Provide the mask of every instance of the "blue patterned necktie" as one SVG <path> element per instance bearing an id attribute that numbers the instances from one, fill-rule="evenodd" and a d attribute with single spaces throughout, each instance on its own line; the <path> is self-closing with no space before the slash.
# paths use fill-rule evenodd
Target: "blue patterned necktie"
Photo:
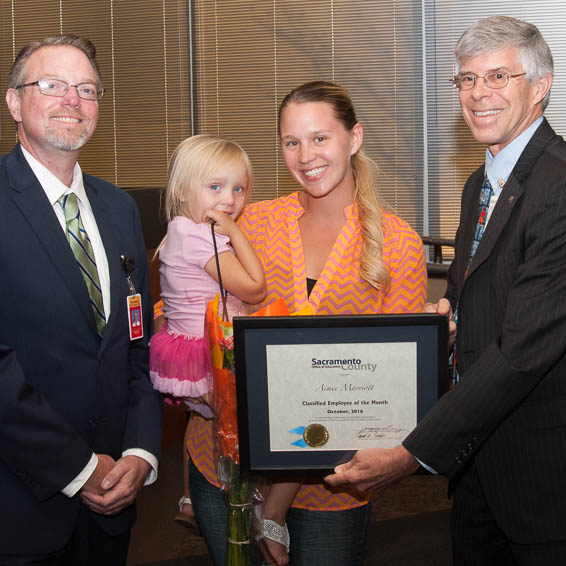
<path id="1" fill-rule="evenodd" d="M 468 269 L 483 236 L 487 220 L 487 216 L 491 199 L 494 193 L 493 189 L 488 177 L 486 176 L 482 185 L 480 193 L 478 221 L 477 222 L 476 229 L 474 235 L 474 239 L 471 250 L 468 265 Z"/>
<path id="2" fill-rule="evenodd" d="M 94 316 L 99 336 L 102 337 L 106 322 L 103 303 L 102 293 L 95 258 L 90 240 L 84 228 L 80 215 L 78 204 L 78 199 L 76 193 L 70 193 L 61 197 L 58 201 L 61 205 L 64 211 L 66 226 L 66 234 L 72 251 L 79 265 L 84 280 L 87 287 Z"/>
<path id="3" fill-rule="evenodd" d="M 465 276 L 467 277 L 471 262 L 476 252 L 480 242 L 483 236 L 486 224 L 490 201 L 494 193 L 491 183 L 486 175 L 480 191 L 478 218 L 474 234 L 474 238 L 471 249 Z M 449 362 L 452 370 L 452 387 L 459 381 L 460 377 L 457 366 L 456 347 L 455 343 L 453 349 Z M 458 324 L 459 305 L 457 305 L 454 314 L 454 322 Z"/>

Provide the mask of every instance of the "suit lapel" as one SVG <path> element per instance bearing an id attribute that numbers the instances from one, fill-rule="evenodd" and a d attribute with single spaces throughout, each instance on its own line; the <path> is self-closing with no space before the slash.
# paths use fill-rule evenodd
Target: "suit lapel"
<path id="1" fill-rule="evenodd" d="M 124 252 L 119 250 L 119 244 L 118 231 L 111 220 L 112 216 L 109 211 L 107 205 L 100 196 L 98 191 L 94 184 L 88 181 L 83 174 L 84 187 L 95 218 L 106 255 L 109 269 L 110 287 L 110 317 L 108 317 L 101 345 L 101 350 L 105 347 L 116 323 L 116 318 L 119 311 L 120 287 L 120 280 L 123 270 L 120 260 L 120 255 Z"/>
<path id="2" fill-rule="evenodd" d="M 524 183 L 538 158 L 550 142 L 556 135 L 545 118 L 525 148 L 507 181 L 499 197 L 480 243 L 469 267 L 467 278 L 488 258 L 502 233 L 514 209 L 522 197 L 524 190 Z M 480 184 L 475 192 L 476 212 L 478 207 Z M 466 242 L 467 250 L 471 250 L 471 240 Z M 475 222 L 472 227 L 472 240 L 475 227 Z M 477 224 L 477 211 L 474 217 Z"/>
<path id="3" fill-rule="evenodd" d="M 490 255 L 505 226 L 509 219 L 514 208 L 519 201 L 523 193 L 523 188 L 512 175 L 507 181 L 498 199 L 480 243 L 470 264 L 467 276 L 469 277 Z"/>
<path id="4" fill-rule="evenodd" d="M 75 258 L 55 213 L 43 189 L 25 159 L 18 144 L 7 162 L 7 168 L 10 186 L 13 192 L 13 199 L 36 234 L 38 239 L 58 271 L 71 296 L 91 328 L 96 334 L 96 326 L 89 299 L 88 292 Z"/>
<path id="5" fill-rule="evenodd" d="M 476 227 L 477 222 L 479 197 L 483 179 L 484 169 L 483 165 L 473 173 L 468 180 L 464 188 L 461 209 L 460 225 L 458 229 L 459 235 L 459 241 L 457 253 L 463 259 L 457 263 L 459 268 L 456 276 L 457 286 L 460 290 L 463 286 L 467 275 L 468 261 Z"/>

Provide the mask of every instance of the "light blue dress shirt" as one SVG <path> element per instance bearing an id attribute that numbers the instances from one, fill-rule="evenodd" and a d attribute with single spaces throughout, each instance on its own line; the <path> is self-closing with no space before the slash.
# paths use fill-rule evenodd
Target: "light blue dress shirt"
<path id="1" fill-rule="evenodd" d="M 504 148 L 494 157 L 488 148 L 486 148 L 486 153 L 485 172 L 489 179 L 494 192 L 490 201 L 486 223 L 489 222 L 492 212 L 499 197 L 503 189 L 504 185 L 528 143 L 544 119 L 542 116 L 537 119 L 524 131 L 508 145 Z"/>

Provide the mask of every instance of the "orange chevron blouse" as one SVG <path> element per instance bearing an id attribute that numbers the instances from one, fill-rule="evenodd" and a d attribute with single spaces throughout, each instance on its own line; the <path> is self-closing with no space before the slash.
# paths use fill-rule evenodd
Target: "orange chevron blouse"
<path id="1" fill-rule="evenodd" d="M 291 313 L 310 304 L 315 314 L 359 314 L 420 312 L 424 306 L 427 294 L 426 264 L 421 239 L 408 224 L 393 214 L 382 212 L 384 242 L 383 251 L 383 262 L 388 267 L 391 281 L 387 294 L 377 290 L 360 277 L 360 256 L 362 244 L 357 203 L 345 208 L 346 221 L 339 235 L 311 294 L 307 296 L 306 271 L 300 230 L 298 220 L 304 212 L 298 198 L 298 192 L 275 200 L 248 205 L 238 223 L 252 244 L 264 267 L 268 292 L 265 303 L 283 297 Z M 313 480 L 303 484 L 291 506 L 300 508 L 323 511 L 350 509 L 365 504 L 369 499 L 348 491 L 329 490 L 321 481 Z M 187 447 L 196 466 L 211 483 L 217 485 L 213 454 L 212 423 L 193 413 L 189 425 L 190 429 Z"/>

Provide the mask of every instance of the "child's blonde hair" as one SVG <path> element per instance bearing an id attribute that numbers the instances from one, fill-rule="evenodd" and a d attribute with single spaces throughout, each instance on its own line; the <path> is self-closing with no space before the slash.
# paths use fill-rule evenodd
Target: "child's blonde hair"
<path id="1" fill-rule="evenodd" d="M 171 156 L 168 171 L 168 179 L 164 194 L 164 205 L 166 218 L 168 222 L 177 216 L 186 216 L 190 218 L 190 212 L 188 208 L 188 195 L 190 191 L 201 188 L 205 180 L 214 176 L 215 172 L 220 168 L 235 162 L 243 162 L 247 168 L 248 181 L 245 194 L 247 199 L 253 184 L 253 169 L 246 151 L 237 143 L 214 135 L 206 134 L 201 134 L 187 138 L 178 145 Z M 155 252 L 156 257 L 166 239 L 166 235 Z"/>
<path id="2" fill-rule="evenodd" d="M 187 196 L 190 191 L 201 187 L 205 179 L 213 177 L 216 170 L 238 160 L 245 164 L 248 175 L 248 183 L 246 189 L 246 198 L 250 192 L 253 181 L 253 169 L 247 153 L 239 144 L 214 135 L 200 134 L 188 138 L 181 142 L 172 154 L 169 164 L 167 185 L 165 189 L 165 211 L 168 222 L 176 216 L 190 216 L 187 206 Z"/>

